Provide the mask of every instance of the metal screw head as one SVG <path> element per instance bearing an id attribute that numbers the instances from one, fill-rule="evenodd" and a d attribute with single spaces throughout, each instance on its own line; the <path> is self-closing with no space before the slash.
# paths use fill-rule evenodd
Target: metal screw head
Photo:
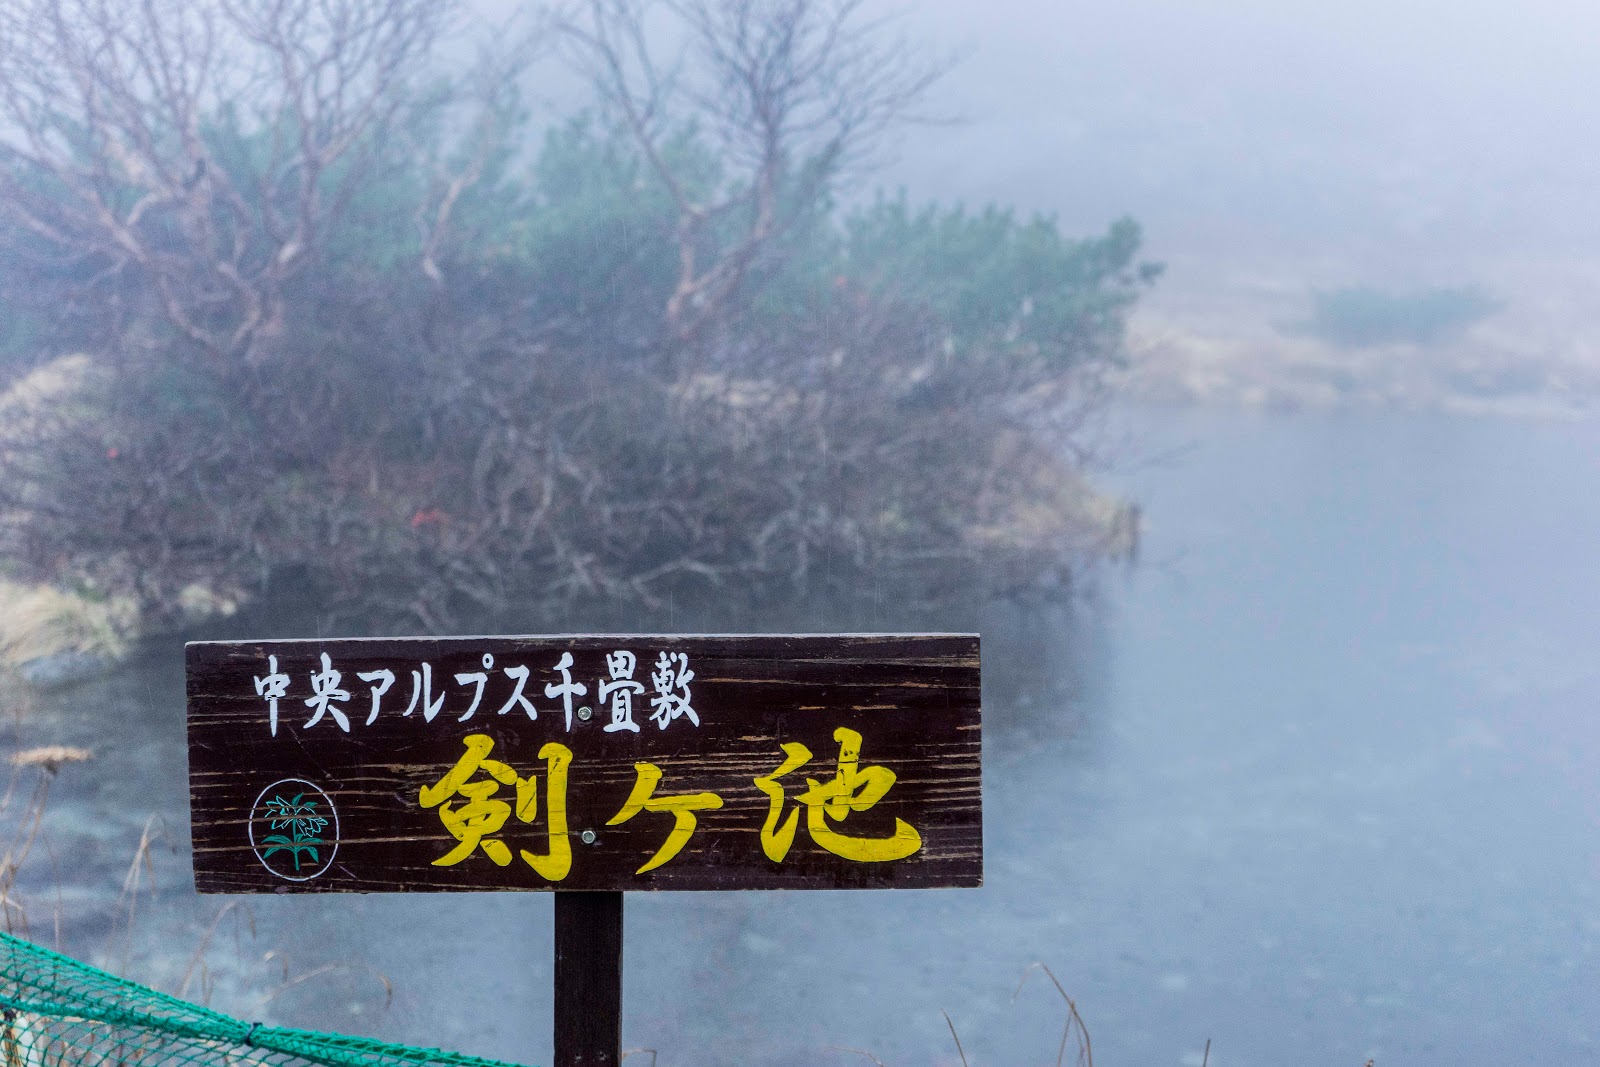
<path id="1" fill-rule="evenodd" d="M 587 845 L 591 845 L 595 843 L 597 839 L 596 833 L 592 830 L 585 830 L 580 833 L 580 838 L 583 843 Z"/>
<path id="2" fill-rule="evenodd" d="M 577 714 L 580 721 L 589 721 L 592 716 L 592 709 L 587 706 L 579 707 Z"/>

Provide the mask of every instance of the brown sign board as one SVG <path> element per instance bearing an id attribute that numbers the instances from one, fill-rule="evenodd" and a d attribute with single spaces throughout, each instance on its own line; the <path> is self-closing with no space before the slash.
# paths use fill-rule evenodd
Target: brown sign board
<path id="1" fill-rule="evenodd" d="M 196 642 L 186 648 L 190 788 L 196 888 L 201 892 L 552 890 L 666 890 L 976 887 L 982 880 L 979 638 L 960 634 L 881 635 L 639 635 Z"/>

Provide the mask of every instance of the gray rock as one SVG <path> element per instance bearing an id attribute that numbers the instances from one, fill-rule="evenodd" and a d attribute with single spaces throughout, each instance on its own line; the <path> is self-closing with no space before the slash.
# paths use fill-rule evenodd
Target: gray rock
<path id="1" fill-rule="evenodd" d="M 19 666 L 18 673 L 23 680 L 39 688 L 50 689 L 69 685 L 101 675 L 111 667 L 113 660 L 99 654 L 74 650 L 70 650 L 30 659 Z"/>

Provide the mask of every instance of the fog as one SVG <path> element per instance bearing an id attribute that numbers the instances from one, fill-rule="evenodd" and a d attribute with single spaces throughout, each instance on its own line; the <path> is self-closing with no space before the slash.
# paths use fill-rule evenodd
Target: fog
<path id="1" fill-rule="evenodd" d="M 930 112 L 964 121 L 903 137 L 900 157 L 876 179 L 938 200 L 1009 204 L 1058 216 L 1070 232 L 1087 232 L 1124 213 L 1145 226 L 1149 253 L 1170 269 L 1143 308 L 1144 337 L 1168 358 L 1172 375 L 1223 366 L 1213 399 L 1323 404 L 1328 391 L 1283 384 L 1286 339 L 1278 327 L 1301 316 L 1310 291 L 1359 284 L 1406 290 L 1455 285 L 1479 285 L 1505 301 L 1503 313 L 1472 338 L 1471 353 L 1399 353 L 1399 358 L 1450 364 L 1443 376 L 1478 375 L 1476 403 L 1437 381 L 1377 384 L 1371 392 L 1381 406 L 1486 406 L 1519 411 L 1587 409 L 1595 394 L 1597 317 L 1590 295 L 1599 277 L 1600 219 L 1591 207 L 1600 172 L 1600 93 L 1596 93 L 1592 45 L 1600 31 L 1600 9 L 1580 3 L 1305 2 L 967 3 L 933 0 L 906 11 L 905 25 L 923 40 L 964 56 L 933 94 Z M 1343 368 L 1377 383 L 1392 371 L 1341 357 Z"/>
<path id="2" fill-rule="evenodd" d="M 1217 3 L 964 3 L 931 0 L 906 19 L 929 39 L 968 50 L 936 94 L 933 110 L 965 116 L 968 122 L 930 137 L 907 137 L 903 159 L 884 176 L 935 197 L 1008 203 L 1058 214 L 1074 228 L 1089 228 L 1121 212 L 1147 224 L 1158 255 L 1225 254 L 1230 250 L 1431 264 L 1444 257 L 1576 253 L 1592 249 L 1597 227 L 1587 204 L 1600 163 L 1600 97 L 1595 94 L 1592 43 L 1600 29 L 1600 11 L 1581 3 Z"/>
<path id="3" fill-rule="evenodd" d="M 1003 206 L 1057 217 L 1067 233 L 1091 234 L 1122 215 L 1144 226 L 1147 252 L 1169 269 L 1135 316 L 1135 346 L 1152 357 L 1129 384 L 1145 398 L 1299 407 L 1358 404 L 1567 417 L 1587 411 L 1600 394 L 1599 316 L 1589 295 L 1600 281 L 1600 219 L 1590 206 L 1600 171 L 1600 94 L 1596 94 L 1591 43 L 1600 35 L 1600 10 L 1582 3 L 1314 2 L 1124 3 L 928 0 L 914 5 L 868 4 L 913 48 L 951 64 L 919 112 L 931 122 L 903 130 L 841 196 L 849 203 L 904 189 L 914 201 Z M 1502 302 L 1501 311 L 1454 350 L 1331 353 L 1297 344 L 1285 326 L 1303 319 L 1312 292 L 1353 286 L 1405 293 L 1452 286 L 1479 287 Z M 547 115 L 569 111 L 579 92 L 570 74 L 551 61 L 529 83 Z M 503 17 L 507 7 L 489 2 L 477 8 L 487 19 Z"/>
<path id="4" fill-rule="evenodd" d="M 1600 1048 L 1600 732 L 1595 728 L 1600 365 L 1598 6 L 1564 3 L 869 1 L 860 10 L 910 58 L 949 64 L 906 122 L 869 137 L 871 166 L 836 172 L 803 133 L 762 157 L 758 122 L 717 139 L 755 109 L 684 94 L 658 128 L 619 120 L 620 106 L 571 68 L 576 33 L 515 75 L 525 116 L 499 96 L 389 94 L 364 64 L 502 74 L 474 56 L 522 6 L 481 0 L 433 52 L 429 4 L 393 0 L 416 21 L 352 61 L 351 98 L 324 94 L 325 144 L 281 101 L 326 36 L 278 5 L 275 33 L 230 39 L 269 58 L 233 87 L 259 110 L 211 114 L 217 129 L 163 139 L 216 98 L 206 86 L 150 93 L 139 76 L 101 69 L 123 108 L 75 107 L 64 70 L 95 65 L 72 20 L 28 24 L 33 58 L 0 123 L 0 254 L 0 689 L 15 780 L 1 811 L 6 928 L 252 1022 L 347 1032 L 531 1064 L 551 1058 L 552 893 L 382 893 L 347 869 L 342 892 L 221 899 L 193 892 L 182 641 L 411 634 L 982 630 L 984 886 L 971 890 L 628 894 L 622 1036 L 655 1065 L 1052 1063 L 1065 1007 L 1034 966 L 1048 965 L 1081 1011 L 1102 1064 L 1581 1064 Z M 83 25 L 167 33 L 140 8 L 84 4 Z M 440 772 L 420 757 L 369 810 L 408 801 Z M 270 736 L 281 759 L 311 758 L 288 717 Z M 661 8 L 643 39 L 670 54 L 672 17 Z M 230 704 L 260 714 L 261 679 Z"/>

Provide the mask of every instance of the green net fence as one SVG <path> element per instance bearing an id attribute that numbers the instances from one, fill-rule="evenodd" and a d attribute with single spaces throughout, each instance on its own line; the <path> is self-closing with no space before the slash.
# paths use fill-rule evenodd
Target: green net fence
<path id="1" fill-rule="evenodd" d="M 408 1047 L 369 1039 L 246 1023 L 121 978 L 0 932 L 0 1067 L 177 1067 L 190 1064 L 211 1067 L 302 1067 L 314 1064 L 329 1067 L 512 1067 L 495 1061 L 431 1049 Z"/>

